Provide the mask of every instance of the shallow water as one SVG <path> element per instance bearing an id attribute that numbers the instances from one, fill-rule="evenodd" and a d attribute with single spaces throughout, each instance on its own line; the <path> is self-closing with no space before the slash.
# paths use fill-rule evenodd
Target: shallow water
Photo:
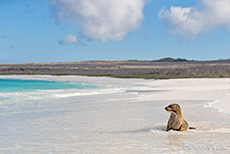
<path id="1" fill-rule="evenodd" d="M 185 153 L 230 153 L 229 141 L 230 133 L 230 118 L 228 114 L 221 113 L 217 110 L 204 106 L 213 101 L 191 100 L 177 101 L 179 100 L 155 101 L 145 101 L 145 99 L 152 92 L 137 92 L 132 90 L 132 87 L 101 87 L 97 89 L 73 89 L 43 90 L 18 93 L 0 93 L 0 130 L 0 136 L 2 139 L 0 142 L 0 153 L 9 154 L 26 153 L 42 153 L 95 154 L 108 154 L 115 153 L 124 154 L 155 153 L 168 153 L 172 154 Z M 196 127 L 196 130 L 190 130 L 186 132 L 165 132 L 165 129 L 169 115 L 163 108 L 172 103 L 177 103 L 181 105 L 183 112 L 184 119 L 188 121 L 191 126 Z"/>
<path id="2" fill-rule="evenodd" d="M 53 81 L 37 80 L 26 80 L 8 79 L 0 79 L 0 93 L 4 93 L 11 92 L 9 93 L 18 92 L 27 92 L 37 90 L 49 90 L 68 89 L 82 89 L 91 88 L 95 88 L 98 86 L 94 85 L 90 85 L 79 83 L 60 82 Z"/>

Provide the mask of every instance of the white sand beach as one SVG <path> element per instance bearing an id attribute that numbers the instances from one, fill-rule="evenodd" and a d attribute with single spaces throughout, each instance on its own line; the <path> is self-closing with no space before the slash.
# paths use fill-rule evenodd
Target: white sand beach
<path id="1" fill-rule="evenodd" d="M 0 153 L 57 153 L 80 154 L 114 154 L 165 153 L 175 154 L 182 153 L 230 153 L 230 147 L 229 143 L 230 131 L 230 79 L 181 79 L 159 80 L 129 79 L 120 79 L 104 77 L 62 76 L 50 76 L 46 75 L 26 76 L 10 75 L 12 76 L 0 76 L 0 78 L 11 79 L 23 79 L 44 80 L 83 83 L 103 86 L 104 87 L 88 91 L 87 90 L 79 91 L 65 91 L 47 92 L 47 96 L 42 93 L 42 98 L 37 94 L 26 95 L 18 94 L 19 105 L 14 102 L 0 102 L 1 111 L 0 116 L 0 135 L 3 140 L 0 141 Z M 181 105 L 184 119 L 188 121 L 189 125 L 197 129 L 184 132 L 174 132 L 176 131 L 165 132 L 166 125 L 170 114 L 165 111 L 164 107 L 172 103 L 177 103 Z"/>

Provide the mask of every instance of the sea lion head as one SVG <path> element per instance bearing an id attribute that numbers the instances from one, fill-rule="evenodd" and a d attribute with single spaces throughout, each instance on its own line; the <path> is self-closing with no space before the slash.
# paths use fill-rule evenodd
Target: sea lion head
<path id="1" fill-rule="evenodd" d="M 179 105 L 177 104 L 170 104 L 169 106 L 165 107 L 165 110 L 175 114 L 177 114 L 179 110 L 180 111 L 181 110 Z"/>

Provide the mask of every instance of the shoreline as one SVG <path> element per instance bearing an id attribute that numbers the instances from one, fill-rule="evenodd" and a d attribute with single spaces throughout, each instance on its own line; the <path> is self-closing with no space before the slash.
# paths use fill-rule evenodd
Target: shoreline
<path id="1" fill-rule="evenodd" d="M 162 80 L 164 79 L 159 80 L 133 79 L 126 79 L 107 77 L 99 77 L 77 76 L 73 75 L 65 76 L 41 75 L 5 75 L 0 77 L 0 79 L 15 79 L 38 80 L 58 81 L 63 82 L 77 82 L 89 84 L 94 84 L 104 86 L 129 86 L 133 84 L 136 85 L 135 89 L 131 89 L 130 91 L 135 91 L 139 93 L 148 93 L 148 97 L 144 101 L 159 100 L 213 100 L 203 107 L 209 107 L 217 110 L 221 112 L 230 114 L 230 103 L 227 101 L 230 100 L 230 88 L 227 86 L 230 85 L 230 79 L 227 78 L 219 79 L 202 78 L 196 79 L 193 78 L 189 79 L 172 79 Z"/>
<path id="2" fill-rule="evenodd" d="M 229 115 L 222 113 L 210 106 L 218 105 L 223 103 L 228 106 L 227 102 L 229 95 L 225 95 L 228 90 L 228 86 L 229 80 L 189 79 L 167 80 L 120 79 L 103 77 L 65 76 L 7 76 L 8 78 L 15 79 L 42 80 L 91 84 L 103 86 L 103 88 L 88 89 L 80 90 L 79 89 L 49 90 L 34 91 L 18 93 L 0 93 L 1 104 L 1 116 L 0 137 L 4 138 L 0 145 L 0 153 L 79 153 L 86 154 L 90 153 L 95 154 L 115 154 L 119 153 L 123 154 L 156 153 L 184 153 L 197 153 L 196 149 L 187 148 L 188 146 L 195 147 L 205 146 L 218 148 L 220 153 L 229 153 L 230 122 Z M 184 119 L 188 122 L 190 127 L 195 127 L 197 130 L 189 130 L 185 132 L 172 131 L 166 132 L 167 121 L 170 115 L 164 108 L 168 105 L 174 103 L 180 104 Z M 202 148 L 202 153 L 211 152 Z M 213 104 L 216 100 L 222 100 L 223 101 Z"/>

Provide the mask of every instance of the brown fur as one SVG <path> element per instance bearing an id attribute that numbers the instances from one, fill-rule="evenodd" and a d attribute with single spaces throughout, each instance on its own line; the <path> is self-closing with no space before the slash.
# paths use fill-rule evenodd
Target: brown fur
<path id="1" fill-rule="evenodd" d="M 170 112 L 171 114 L 169 119 L 168 122 L 166 131 L 168 131 L 172 129 L 172 130 L 181 131 L 185 131 L 189 129 L 188 124 L 183 118 L 180 106 L 177 104 L 172 104 L 170 105 L 166 107 L 165 106 L 165 110 Z"/>

